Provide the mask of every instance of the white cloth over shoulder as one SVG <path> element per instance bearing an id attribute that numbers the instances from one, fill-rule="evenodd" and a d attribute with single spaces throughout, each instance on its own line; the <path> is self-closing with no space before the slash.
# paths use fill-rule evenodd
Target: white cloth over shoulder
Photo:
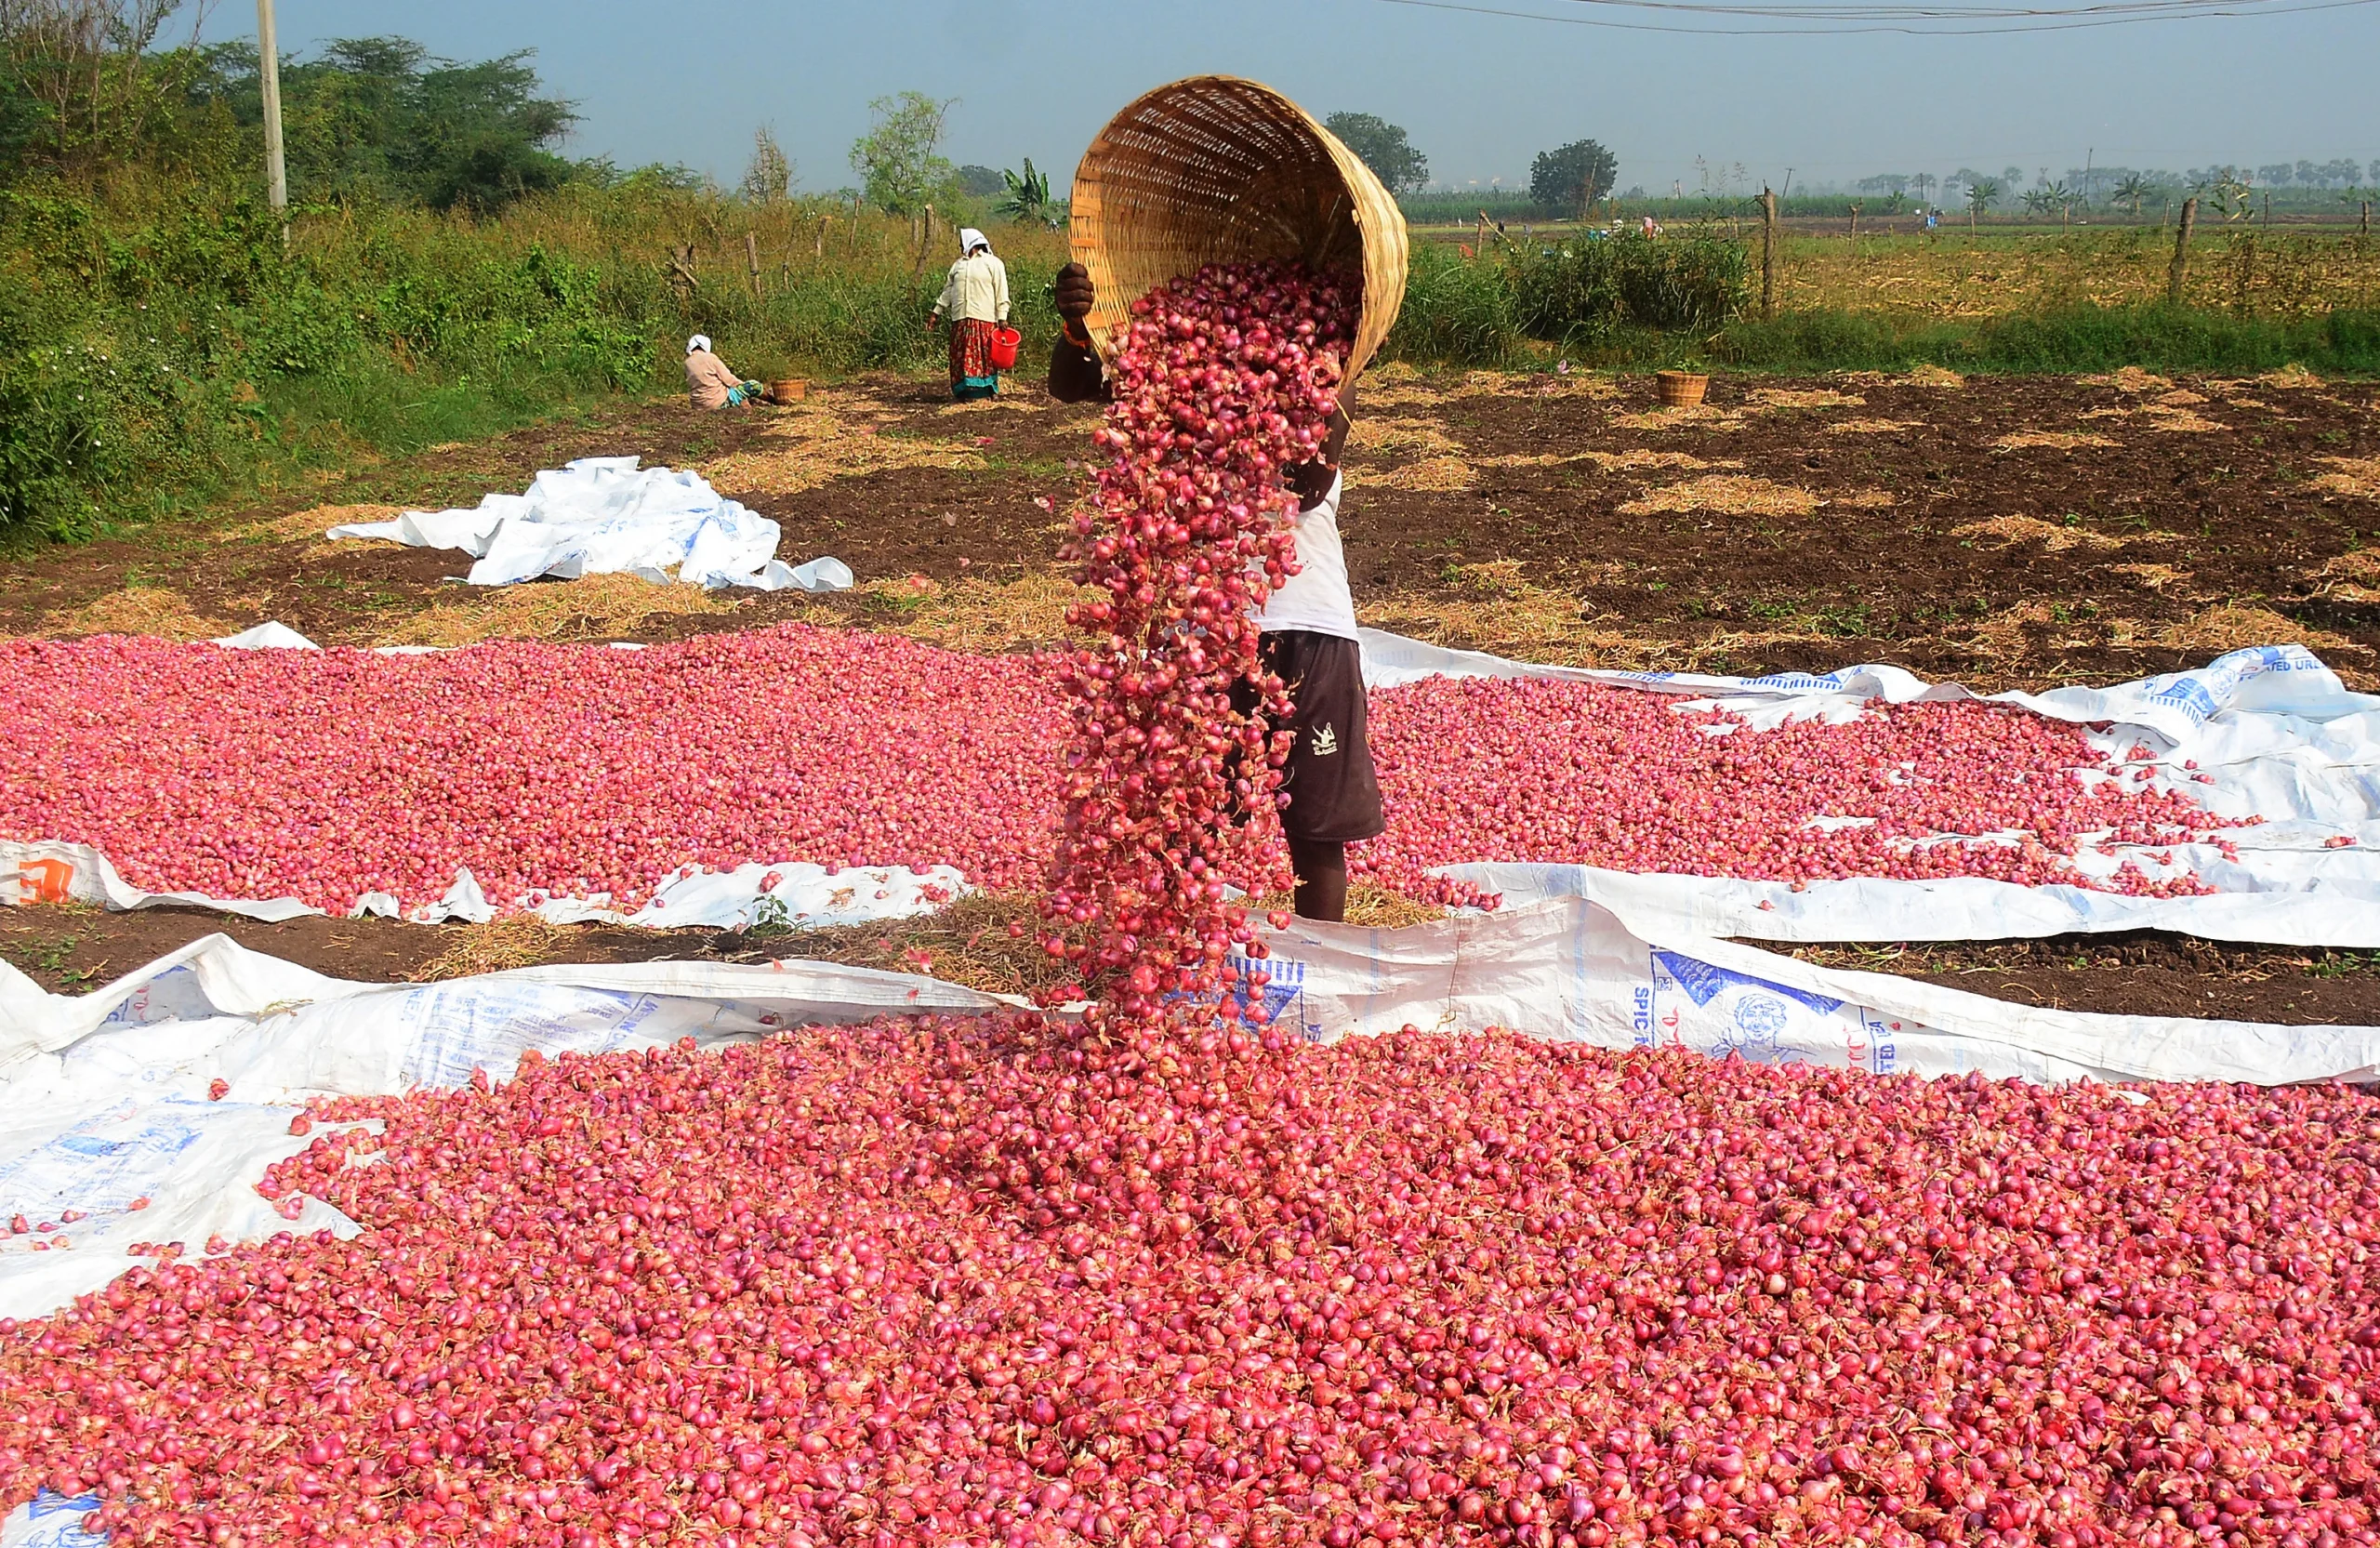
<path id="1" fill-rule="evenodd" d="M 1302 630 L 1352 640 L 1359 639 L 1343 550 L 1336 521 L 1343 492 L 1343 480 L 1336 475 L 1328 493 L 1317 505 L 1298 514 L 1294 525 L 1298 573 L 1273 593 L 1256 617 L 1261 632 Z"/>
<path id="2" fill-rule="evenodd" d="M 467 578 L 474 585 L 505 585 L 549 576 L 567 579 L 588 574 L 627 573 L 661 584 L 675 579 L 713 589 L 733 585 L 772 590 L 831 591 L 848 589 L 854 577 L 840 561 L 824 557 L 796 569 L 773 557 L 781 535 L 778 524 L 718 494 L 698 473 L 660 467 L 641 469 L 636 456 L 582 458 L 539 473 L 523 495 L 490 494 L 475 508 L 433 512 L 409 511 L 392 521 L 334 526 L 327 537 L 390 540 L 409 546 L 458 549 L 477 559 Z"/>

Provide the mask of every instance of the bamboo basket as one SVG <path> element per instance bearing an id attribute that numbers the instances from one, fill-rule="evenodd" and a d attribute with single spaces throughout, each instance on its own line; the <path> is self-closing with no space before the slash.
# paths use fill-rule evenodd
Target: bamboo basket
<path id="1" fill-rule="evenodd" d="M 1078 165 L 1071 202 L 1071 253 L 1091 273 L 1096 299 L 1086 324 L 1102 360 L 1112 363 L 1134 299 L 1207 263 L 1257 258 L 1297 259 L 1317 271 L 1340 271 L 1360 277 L 1362 311 L 1343 378 L 1351 383 L 1386 338 L 1402 302 L 1408 269 L 1408 232 L 1396 203 L 1360 160 L 1289 99 L 1251 80 L 1214 75 L 1187 78 L 1152 90 L 1125 108 L 1102 130 Z"/>
<path id="2" fill-rule="evenodd" d="M 776 404 L 786 404 L 806 399 L 809 382 L 803 378 L 778 378 L 769 382 L 766 393 L 768 401 Z"/>
<path id="3" fill-rule="evenodd" d="M 1657 371 L 1656 376 L 1659 403 L 1664 407 L 1695 407 L 1703 404 L 1710 379 L 1708 375 L 1672 369 Z"/>

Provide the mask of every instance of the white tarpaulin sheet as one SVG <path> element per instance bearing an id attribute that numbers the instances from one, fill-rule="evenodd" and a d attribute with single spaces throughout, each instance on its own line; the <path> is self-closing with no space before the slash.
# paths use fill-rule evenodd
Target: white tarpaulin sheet
<path id="1" fill-rule="evenodd" d="M 1966 940 L 2140 929 L 2163 929 L 2213 938 L 2310 946 L 2380 947 L 2380 697 L 2348 691 L 2320 660 L 2297 645 L 2232 651 L 2202 668 L 2111 686 L 1979 695 L 1955 684 L 1928 684 L 1902 668 L 1878 665 L 1751 679 L 1698 674 L 1603 671 L 1521 663 L 1364 630 L 1367 685 L 1376 690 L 1440 675 L 1554 678 L 1668 693 L 1686 706 L 1721 708 L 1757 730 L 1797 719 L 1851 720 L 1875 702 L 2000 702 L 2082 726 L 2096 749 L 2121 762 L 2142 745 L 2152 756 L 2127 768 L 2154 770 L 2147 789 L 2176 788 L 2220 818 L 2263 818 L 2256 826 L 2222 829 L 2236 857 L 2212 843 L 2135 848 L 2086 841 L 2075 864 L 2087 877 L 2107 878 L 2128 859 L 2152 878 L 2186 869 L 2217 892 L 2209 895 L 2147 899 L 2077 886 L 2024 887 L 1974 878 L 1933 882 L 1866 878 L 1791 884 L 1676 875 L 1633 875 L 1578 866 L 1483 862 L 1446 867 L 1444 873 L 1502 895 L 1508 904 L 1579 896 L 1619 907 L 1637 924 L 1700 935 L 1746 935 L 1787 941 Z"/>
<path id="2" fill-rule="evenodd" d="M 905 918 L 930 911 L 972 890 L 961 872 L 945 865 L 919 872 L 901 867 L 824 867 L 805 861 L 773 864 L 748 863 L 733 869 L 672 873 L 640 908 L 628 913 L 610 907 L 610 894 L 546 900 L 526 910 L 556 923 L 616 922 L 649 928 L 746 929 L 759 924 L 807 928 Z M 324 913 L 294 896 L 265 900 L 218 899 L 199 893 L 148 893 L 125 881 L 106 856 L 92 846 L 51 840 L 28 843 L 0 840 L 0 905 L 81 902 L 117 910 L 196 906 L 270 922 Z M 415 923 L 485 923 L 498 911 L 466 867 L 440 900 L 405 911 L 390 893 L 369 893 L 357 899 L 345 917 L 401 918 Z"/>
<path id="3" fill-rule="evenodd" d="M 327 529 L 330 537 L 377 539 L 470 553 L 477 561 L 466 578 L 474 585 L 505 585 L 549 576 L 565 578 L 598 573 L 628 573 L 661 584 L 675 579 L 709 588 L 734 586 L 820 592 L 849 589 L 853 574 L 839 560 L 823 557 L 795 568 L 774 557 L 781 536 L 778 524 L 718 494 L 698 473 L 664 468 L 641 469 L 636 456 L 582 458 L 538 473 L 524 495 L 491 493 L 475 509 L 406 512 L 390 522 L 343 524 Z"/>

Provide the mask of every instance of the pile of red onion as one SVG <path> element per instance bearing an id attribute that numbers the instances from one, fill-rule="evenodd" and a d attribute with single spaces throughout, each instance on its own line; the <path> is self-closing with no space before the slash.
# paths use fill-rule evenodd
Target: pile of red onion
<path id="1" fill-rule="evenodd" d="M 311 1148 L 273 1170 L 267 1194 L 325 1197 L 366 1227 L 354 1242 L 284 1237 L 216 1260 L 144 1266 L 55 1318 L 0 1327 L 0 1509 L 46 1488 L 103 1497 L 91 1523 L 119 1542 L 609 1544 L 1405 1544 L 1817 1543 L 2318 1548 L 2375 1540 L 2374 1405 L 2380 1405 L 2380 1103 L 2354 1089 L 2109 1088 L 1897 1078 L 1418 1033 L 1316 1048 L 1223 1029 L 1144 1059 L 1023 1018 L 809 1029 L 727 1051 L 529 1059 L 512 1082 L 315 1107 Z"/>
<path id="2" fill-rule="evenodd" d="M 1113 457 L 1099 473 L 1092 507 L 1076 519 L 1078 579 L 1102 596 L 1069 611 L 1069 623 L 1088 636 L 1065 656 L 1061 678 L 1073 704 L 1076 732 L 1063 784 L 1064 815 L 1044 916 L 1059 927 L 1045 941 L 1102 1000 L 1096 1012 L 1134 1021 L 1153 1015 L 1166 997 L 1218 989 L 1228 957 L 1250 938 L 1244 909 L 1227 900 L 1227 885 L 1251 890 L 1286 880 L 1276 827 L 1245 820 L 1272 807 L 1280 756 L 1258 718 L 1235 711 L 1234 688 L 1254 681 L 1266 710 L 1287 711 L 1282 684 L 1260 667 L 1254 611 L 1296 565 L 1292 527 L 1297 502 L 1282 473 L 1320 455 L 1354 324 L 1353 298 L 1336 284 L 1290 264 L 1213 265 L 1135 301 L 1112 368 L 1113 401 L 1095 441 Z"/>

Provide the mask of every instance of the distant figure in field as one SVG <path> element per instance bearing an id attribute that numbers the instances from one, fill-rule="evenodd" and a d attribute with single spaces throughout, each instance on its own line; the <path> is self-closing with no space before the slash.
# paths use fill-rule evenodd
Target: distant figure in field
<path id="1" fill-rule="evenodd" d="M 764 385 L 757 381 L 746 381 L 735 375 L 712 351 L 712 342 L 707 335 L 696 334 L 688 340 L 685 365 L 686 379 L 691 401 L 697 409 L 713 410 L 738 405 L 760 397 Z"/>
<path id="2" fill-rule="evenodd" d="M 963 254 L 950 268 L 945 286 L 932 313 L 929 326 L 938 326 L 945 313 L 953 320 L 949 349 L 949 369 L 954 400 L 964 402 L 994 397 L 998 390 L 998 373 L 991 359 L 995 332 L 1009 320 L 1010 294 L 1004 264 L 994 255 L 987 238 L 977 229 L 966 228 L 959 232 Z"/>

